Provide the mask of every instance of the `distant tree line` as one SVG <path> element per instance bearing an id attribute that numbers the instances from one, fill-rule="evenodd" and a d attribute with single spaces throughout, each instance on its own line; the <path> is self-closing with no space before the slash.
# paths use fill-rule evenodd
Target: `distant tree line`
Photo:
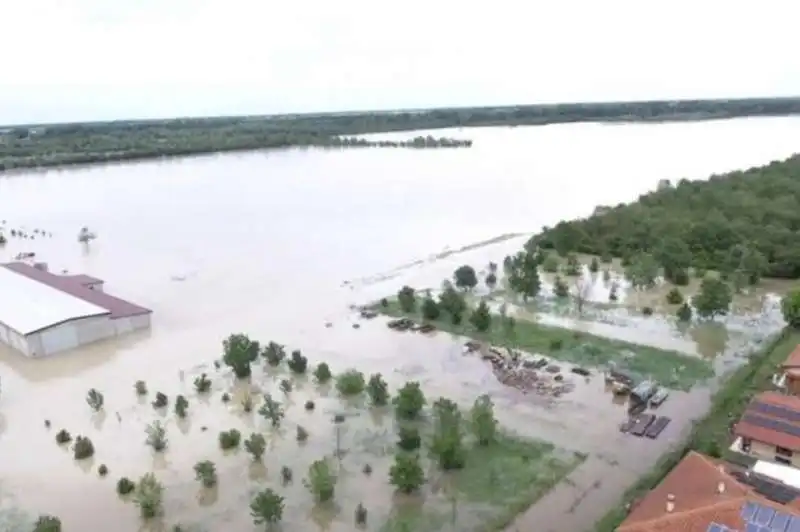
<path id="1" fill-rule="evenodd" d="M 15 169 L 130 160 L 226 151 L 333 145 L 342 142 L 340 138 L 371 133 L 466 127 L 535 125 L 593 121 L 684 121 L 756 116 L 780 116 L 800 114 L 800 98 L 779 98 L 775 99 L 698 100 L 536 105 L 499 107 L 445 108 L 428 110 L 279 115 L 265 116 L 225 117 L 59 124 L 0 128 L 0 172 Z"/>
<path id="2" fill-rule="evenodd" d="M 528 249 L 552 249 L 563 255 L 570 253 L 584 253 L 607 257 L 621 257 L 626 263 L 643 261 L 643 254 L 664 270 L 665 277 L 676 284 L 686 284 L 688 268 L 717 271 L 741 285 L 754 284 L 762 277 L 800 279 L 800 154 L 786 160 L 750 169 L 712 177 L 707 181 L 690 181 L 683 179 L 676 184 L 662 183 L 656 191 L 643 195 L 634 203 L 599 208 L 588 218 L 559 223 L 554 228 L 546 228 L 527 243 Z"/>

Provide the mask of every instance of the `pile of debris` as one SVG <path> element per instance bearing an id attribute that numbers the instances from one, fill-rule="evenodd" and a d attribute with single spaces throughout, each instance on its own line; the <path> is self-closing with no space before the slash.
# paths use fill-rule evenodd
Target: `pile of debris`
<path id="1" fill-rule="evenodd" d="M 388 322 L 387 325 L 390 329 L 401 331 L 411 331 L 425 333 L 433 332 L 437 328 L 430 324 L 418 324 L 408 318 L 400 318 Z"/>
<path id="2" fill-rule="evenodd" d="M 574 389 L 574 383 L 565 380 L 560 367 L 551 363 L 545 357 L 534 359 L 523 353 L 510 349 L 506 349 L 507 353 L 503 353 L 498 349 L 490 346 L 485 348 L 476 342 L 469 341 L 465 345 L 465 353 L 480 351 L 482 359 L 491 363 L 496 378 L 503 384 L 517 389 L 525 393 L 531 392 L 552 397 L 558 397 Z"/>

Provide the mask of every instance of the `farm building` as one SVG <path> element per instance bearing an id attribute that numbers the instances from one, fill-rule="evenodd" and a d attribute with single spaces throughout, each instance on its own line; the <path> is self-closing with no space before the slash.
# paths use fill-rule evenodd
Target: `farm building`
<path id="1" fill-rule="evenodd" d="M 30 357 L 44 357 L 136 330 L 150 328 L 152 311 L 110 295 L 104 292 L 102 280 L 84 275 L 58 275 L 48 272 L 45 265 L 32 266 L 26 263 L 17 262 L 0 265 L 0 341 Z"/>

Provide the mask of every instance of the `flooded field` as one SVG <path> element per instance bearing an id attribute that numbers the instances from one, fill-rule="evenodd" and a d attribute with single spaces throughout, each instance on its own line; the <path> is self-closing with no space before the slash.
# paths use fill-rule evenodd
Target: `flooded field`
<path id="1" fill-rule="evenodd" d="M 370 416 L 309 383 L 299 383 L 289 398 L 284 433 L 273 436 L 261 469 L 243 451 L 223 456 L 217 444 L 218 431 L 238 427 L 245 436 L 264 425 L 257 415 L 243 416 L 237 400 L 221 403 L 223 389 L 240 398 L 242 392 L 230 378 L 217 375 L 210 364 L 221 355 L 221 340 L 232 332 L 244 332 L 263 342 L 274 340 L 302 350 L 311 363 L 327 361 L 335 372 L 351 367 L 384 374 L 393 391 L 408 379 L 420 380 L 428 397 L 446 396 L 469 408 L 477 393 L 491 393 L 502 426 L 552 444 L 558 461 L 582 452 L 588 459 L 520 519 L 519 530 L 548 530 L 586 530 L 659 455 L 675 444 L 708 404 L 709 386 L 672 394 L 660 411 L 674 420 L 658 440 L 634 438 L 616 430 L 626 413 L 597 375 L 588 379 L 570 374 L 575 390 L 556 399 L 522 394 L 498 383 L 485 361 L 462 353 L 462 342 L 447 335 L 400 334 L 387 329 L 382 319 L 361 323 L 349 308 L 396 292 L 403 285 L 435 287 L 461 263 L 484 265 L 520 248 L 526 233 L 565 217 L 589 214 L 596 204 L 631 200 L 664 178 L 705 178 L 710 173 L 762 163 L 795 152 L 800 121 L 779 119 L 695 124 L 632 126 L 577 125 L 465 132 L 476 142 L 471 150 L 415 152 L 371 150 L 258 153 L 26 174 L 0 180 L 0 217 L 13 227 L 53 233 L 35 240 L 12 238 L 0 252 L 3 262 L 22 252 L 33 252 L 53 268 L 105 278 L 108 291 L 154 309 L 153 331 L 46 360 L 28 360 L 7 351 L 0 352 L 0 502 L 3 531 L 44 512 L 60 516 L 67 530 L 140 530 L 136 507 L 115 495 L 115 481 L 123 475 L 135 479 L 151 469 L 166 485 L 165 522 L 202 525 L 204 530 L 253 530 L 246 501 L 261 486 L 274 485 L 287 497 L 287 519 L 293 530 L 352 530 L 354 505 L 362 501 L 370 512 L 369 527 L 378 531 L 392 511 L 420 503 L 395 498 L 386 482 L 387 463 L 379 452 L 393 431 L 391 417 Z M 301 481 L 309 462 L 334 451 L 336 433 L 330 417 L 338 411 L 353 411 L 343 445 L 356 450 L 346 455 L 335 508 L 316 508 Z M 161 457 L 145 446 L 144 426 L 161 416 L 147 403 L 139 404 L 132 388 L 137 379 L 146 380 L 152 393 L 186 394 L 191 403 L 188 423 L 178 423 L 171 412 L 165 415 L 170 447 Z M 549 318 L 602 333 L 648 327 L 639 317 L 600 311 L 589 323 L 553 309 Z M 97 452 L 90 464 L 77 463 L 53 439 L 61 428 L 93 438 Z M 699 332 L 681 337 L 666 324 L 647 329 L 651 342 L 670 342 L 669 349 L 704 352 Z M 221 483 L 215 491 L 201 491 L 191 466 L 203 459 L 215 460 Z M 215 389 L 207 405 L 195 397 L 190 380 L 202 370 L 213 374 Z M 752 341 L 744 320 L 714 352 L 732 352 Z M 106 418 L 94 418 L 84 398 L 90 387 L 104 392 Z M 432 511 L 451 524 L 453 509 L 431 490 Z M 81 226 L 89 226 L 100 238 L 85 247 L 75 240 Z M 279 487 L 280 466 L 293 467 L 296 481 L 287 488 Z M 258 367 L 252 384 L 268 389 L 274 376 Z M 302 450 L 293 436 L 298 423 L 312 435 Z M 361 462 L 371 460 L 375 470 L 367 483 L 361 472 Z M 313 414 L 301 407 L 310 396 L 318 402 Z M 106 463 L 111 473 L 101 480 L 95 468 Z M 456 253 L 462 246 L 493 239 L 497 240 Z"/>

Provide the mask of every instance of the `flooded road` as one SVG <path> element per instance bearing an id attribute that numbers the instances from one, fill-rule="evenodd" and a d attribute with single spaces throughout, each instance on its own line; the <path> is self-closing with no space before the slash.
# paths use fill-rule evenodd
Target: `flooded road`
<path id="1" fill-rule="evenodd" d="M 481 265 L 518 249 L 527 237 L 517 237 L 435 261 L 435 254 L 503 234 L 533 231 L 564 218 L 589 214 L 596 205 L 627 201 L 655 187 L 661 178 L 705 178 L 711 173 L 763 163 L 798 151 L 799 119 L 766 119 L 708 123 L 628 126 L 578 125 L 457 132 L 476 142 L 470 150 L 410 150 L 294 151 L 216 156 L 27 174 L 0 179 L 0 216 L 11 227 L 52 231 L 52 238 L 11 239 L 0 253 L 3 262 L 20 252 L 33 251 L 55 271 L 85 273 L 105 279 L 107 291 L 154 309 L 152 331 L 47 360 L 28 360 L 0 350 L 0 508 L 17 508 L 22 520 L 43 512 L 60 516 L 67 530 L 140 530 L 135 507 L 119 500 L 113 488 L 117 478 L 155 471 L 167 487 L 166 522 L 205 523 L 208 530 L 252 530 L 247 501 L 262 477 L 274 482 L 283 463 L 294 468 L 297 481 L 287 491 L 287 518 L 294 530 L 352 530 L 352 505 L 363 499 L 375 530 L 393 504 L 384 463 L 377 457 L 372 478 L 347 477 L 341 486 L 343 501 L 339 512 L 312 511 L 310 496 L 300 481 L 309 463 L 331 449 L 331 413 L 343 407 L 310 384 L 292 392 L 284 436 L 277 435 L 265 459 L 266 471 L 251 466 L 245 453 L 222 457 L 215 438 L 218 431 L 237 427 L 246 435 L 264 422 L 240 413 L 236 401 L 223 406 L 218 394 L 235 386 L 228 378 L 214 375 L 216 393 L 205 406 L 191 390 L 191 378 L 220 356 L 223 337 L 243 331 L 264 342 L 274 340 L 302 350 L 312 363 L 328 361 L 335 372 L 351 367 L 384 374 L 394 389 L 406 379 L 421 380 L 428 396 L 445 395 L 468 405 L 479 391 L 493 394 L 501 423 L 570 450 L 589 453 L 589 459 L 529 514 L 537 523 L 558 523 L 559 530 L 584 530 L 614 502 L 622 491 L 687 429 L 686 411 L 700 416 L 710 393 L 707 388 L 671 395 L 661 410 L 678 418 L 657 441 L 632 438 L 616 431 L 624 415 L 598 376 L 553 403 L 502 387 L 482 360 L 462 356 L 460 344 L 443 334 L 430 337 L 392 333 L 378 320 L 353 330 L 349 306 L 394 293 L 403 284 L 435 287 L 461 263 Z M 146 380 L 151 393 L 187 394 L 191 403 L 189 425 L 177 424 L 171 411 L 166 417 L 170 442 L 166 455 L 155 457 L 145 443 L 144 426 L 159 416 L 150 405 L 137 402 L 132 386 L 137 379 Z M 97 451 L 92 463 L 79 465 L 53 439 L 61 427 L 92 437 Z M 199 492 L 191 466 L 203 458 L 216 461 L 221 484 L 214 493 Z M 105 393 L 105 419 L 93 417 L 84 399 L 90 387 Z M 314 435 L 301 453 L 292 431 L 299 422 Z M 88 247 L 75 242 L 79 228 L 87 225 L 100 236 Z M 258 367 L 252 385 L 269 389 L 276 378 Z M 302 411 L 305 398 L 313 396 L 319 405 L 314 415 Z M 95 470 L 103 462 L 111 474 L 101 480 Z"/>

